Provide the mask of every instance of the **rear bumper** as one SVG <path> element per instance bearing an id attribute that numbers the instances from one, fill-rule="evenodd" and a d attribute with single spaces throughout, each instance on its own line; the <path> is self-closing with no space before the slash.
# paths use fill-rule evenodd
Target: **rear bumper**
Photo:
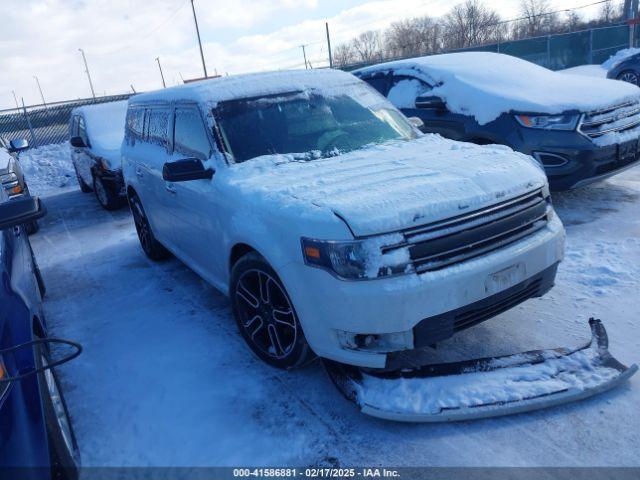
<path id="1" fill-rule="evenodd" d="M 93 167 L 93 174 L 98 178 L 100 178 L 107 192 L 112 195 L 124 198 L 126 194 L 125 184 L 122 172 L 121 170 L 103 170 Z"/>

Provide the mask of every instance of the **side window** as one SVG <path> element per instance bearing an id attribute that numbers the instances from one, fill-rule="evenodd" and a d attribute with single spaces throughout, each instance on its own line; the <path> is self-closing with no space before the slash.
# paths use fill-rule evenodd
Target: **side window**
<path id="1" fill-rule="evenodd" d="M 79 115 L 78 120 L 78 136 L 82 138 L 86 145 L 90 144 L 89 143 L 88 136 L 86 130 L 85 122 L 83 117 Z"/>
<path id="2" fill-rule="evenodd" d="M 71 137 L 78 136 L 78 115 L 74 115 L 72 119 L 70 135 Z"/>
<path id="3" fill-rule="evenodd" d="M 429 85 L 422 81 L 413 77 L 405 76 L 394 76 L 391 87 L 387 95 L 388 99 L 398 108 L 415 108 L 415 102 L 417 97 L 432 89 Z"/>
<path id="4" fill-rule="evenodd" d="M 167 108 L 153 108 L 148 111 L 148 119 L 147 140 L 148 142 L 162 147 L 168 150 L 169 142 L 169 120 L 170 110 Z"/>
<path id="5" fill-rule="evenodd" d="M 376 90 L 383 95 L 387 96 L 386 95 L 388 88 L 388 76 L 385 74 L 378 74 L 362 79 L 365 81 Z"/>
<path id="6" fill-rule="evenodd" d="M 192 107 L 177 107 L 175 111 L 174 136 L 174 151 L 181 155 L 205 160 L 209 158 L 211 154 L 211 147 L 202 118 L 198 110 Z"/>

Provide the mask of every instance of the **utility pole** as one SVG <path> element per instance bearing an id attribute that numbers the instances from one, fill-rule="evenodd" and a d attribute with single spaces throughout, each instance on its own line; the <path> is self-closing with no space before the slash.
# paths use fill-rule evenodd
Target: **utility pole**
<path id="1" fill-rule="evenodd" d="M 133 93 L 133 94 L 137 94 L 137 93 L 133 85 L 134 84 L 130 84 L 131 89 Z"/>
<path id="2" fill-rule="evenodd" d="M 325 23 L 326 28 L 327 44 L 328 47 L 329 65 L 330 68 L 333 68 L 332 52 L 331 47 L 329 28 L 328 22 Z"/>
<path id="3" fill-rule="evenodd" d="M 160 72 L 161 77 L 163 86 L 163 88 L 166 88 L 166 85 L 162 69 L 159 57 L 156 57 L 156 61 L 157 61 Z"/>
<path id="4" fill-rule="evenodd" d="M 195 9 L 194 4 L 194 0 L 191 0 L 191 4 L 193 13 L 197 36 L 200 52 L 204 74 L 204 78 L 208 78 L 208 77 L 205 60 L 201 40 L 198 23 Z"/>
<path id="5" fill-rule="evenodd" d="M 19 111 L 20 108 L 15 91 L 13 90 L 12 89 L 12 94 L 13 94 L 16 105 L 16 107 Z"/>
<path id="6" fill-rule="evenodd" d="M 35 79 L 40 93 L 44 107 L 47 108 L 47 106 L 39 80 L 37 76 L 33 76 L 34 80 Z"/>
<path id="7" fill-rule="evenodd" d="M 81 52 L 83 60 L 85 67 L 85 71 L 87 75 L 92 95 L 93 99 L 95 99 L 96 98 L 94 89 L 89 70 L 84 50 L 81 48 L 77 49 Z"/>
<path id="8" fill-rule="evenodd" d="M 627 22 L 629 26 L 629 47 L 632 48 L 635 46 L 635 24 L 638 14 L 639 0 L 625 0 L 624 9 L 624 15 Z"/>
<path id="9" fill-rule="evenodd" d="M 308 69 L 306 53 L 306 45 L 302 44 L 304 45 L 299 46 L 302 48 L 304 60 L 305 69 Z"/>

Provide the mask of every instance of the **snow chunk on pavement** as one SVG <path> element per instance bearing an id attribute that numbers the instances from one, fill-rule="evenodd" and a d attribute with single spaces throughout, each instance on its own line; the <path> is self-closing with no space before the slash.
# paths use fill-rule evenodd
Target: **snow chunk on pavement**
<path id="1" fill-rule="evenodd" d="M 435 87 L 429 93 L 444 99 L 452 112 L 472 116 L 482 125 L 489 123 L 505 112 L 522 112 L 556 114 L 572 110 L 591 111 L 630 101 L 640 101 L 640 90 L 635 86 L 606 79 L 564 75 L 512 56 L 487 52 L 463 52 L 451 54 L 436 55 L 396 61 L 362 69 L 361 73 L 391 69 L 398 75 L 408 75 L 420 78 Z"/>
<path id="2" fill-rule="evenodd" d="M 19 162 L 21 166 L 31 193 L 34 195 L 44 195 L 65 187 L 69 186 L 70 182 L 75 179 L 75 173 L 71 159 L 71 154 L 69 144 L 66 142 L 58 144 L 54 144 L 43 146 L 23 152 L 19 157 Z"/>

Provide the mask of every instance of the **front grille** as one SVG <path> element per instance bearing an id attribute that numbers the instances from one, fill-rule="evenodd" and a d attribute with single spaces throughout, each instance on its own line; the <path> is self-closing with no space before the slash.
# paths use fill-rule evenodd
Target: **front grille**
<path id="1" fill-rule="evenodd" d="M 526 300 L 539 294 L 542 281 L 540 277 L 529 285 L 494 303 L 486 306 L 468 310 L 455 316 L 454 323 L 454 332 L 460 331 L 475 325 L 506 311 L 518 305 Z"/>
<path id="2" fill-rule="evenodd" d="M 579 128 L 582 133 L 591 138 L 595 139 L 609 133 L 626 131 L 640 126 L 640 102 L 628 102 L 619 105 L 587 113 L 582 120 Z"/>
<path id="3" fill-rule="evenodd" d="M 402 243 L 382 248 L 384 254 L 399 248 L 408 248 L 412 264 L 417 273 L 437 270 L 490 252 L 505 246 L 525 237 L 545 227 L 547 223 L 550 206 L 542 191 L 537 190 L 486 208 L 438 222 L 402 231 L 404 238 Z"/>

